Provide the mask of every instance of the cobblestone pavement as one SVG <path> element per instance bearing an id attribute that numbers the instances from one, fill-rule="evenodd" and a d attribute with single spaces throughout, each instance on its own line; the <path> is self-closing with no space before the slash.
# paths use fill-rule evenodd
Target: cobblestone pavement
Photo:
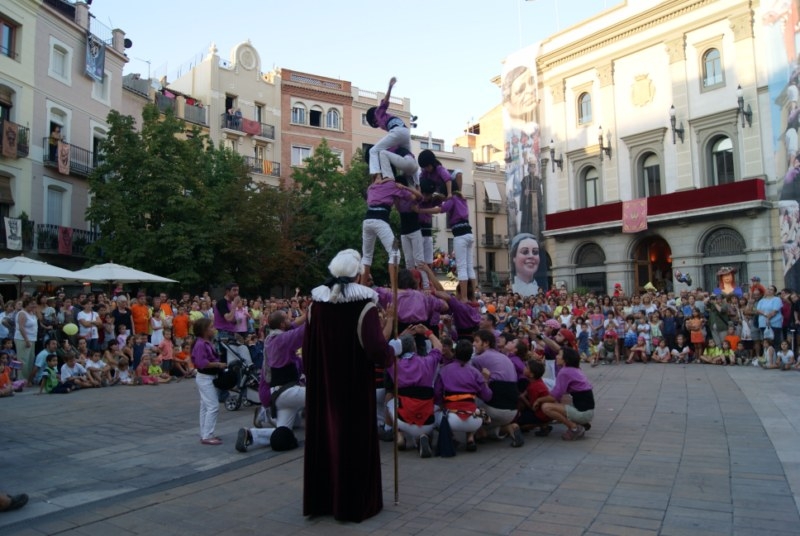
<path id="1" fill-rule="evenodd" d="M 282 453 L 260 448 L 241 455 L 233 449 L 237 429 L 252 422 L 252 410 L 221 411 L 217 430 L 226 443 L 218 447 L 200 445 L 197 429 L 198 396 L 192 379 L 177 384 L 87 390 L 67 395 L 35 395 L 29 392 L 1 401 L 0 450 L 0 489 L 30 494 L 31 502 L 19 511 L 0 514 L 0 534 L 134 535 L 207 534 L 435 534 L 446 535 L 529 534 L 800 535 L 798 500 L 800 496 L 800 373 L 739 367 L 639 364 L 585 369 L 594 384 L 598 404 L 592 429 L 582 441 L 570 443 L 560 440 L 560 426 L 546 439 L 527 434 L 525 447 L 512 449 L 507 441 L 482 443 L 475 454 L 462 451 L 452 459 L 421 459 L 412 452 L 399 452 L 399 502 L 395 505 L 391 443 L 382 443 L 384 511 L 361 524 L 338 523 L 331 518 L 302 517 L 302 449 Z"/>

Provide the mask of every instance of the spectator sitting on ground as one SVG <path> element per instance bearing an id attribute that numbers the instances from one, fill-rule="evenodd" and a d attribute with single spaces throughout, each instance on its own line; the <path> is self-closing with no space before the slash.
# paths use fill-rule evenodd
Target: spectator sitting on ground
<path id="1" fill-rule="evenodd" d="M 550 395 L 537 399 L 533 404 L 534 411 L 541 408 L 548 418 L 560 422 L 568 428 L 562 435 L 563 440 L 573 441 L 582 438 L 586 430 L 590 429 L 595 407 L 593 389 L 591 384 L 580 369 L 580 356 L 576 350 L 566 347 L 562 347 L 557 356 L 557 363 L 560 368 L 556 380 L 556 384 Z M 573 405 L 566 405 L 560 402 L 564 394 L 571 394 Z"/>

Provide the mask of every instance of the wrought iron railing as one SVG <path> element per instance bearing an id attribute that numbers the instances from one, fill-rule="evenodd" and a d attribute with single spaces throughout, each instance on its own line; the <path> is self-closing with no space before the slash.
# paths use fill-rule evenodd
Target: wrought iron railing
<path id="1" fill-rule="evenodd" d="M 17 147 L 16 152 L 17 157 L 27 157 L 29 153 L 30 136 L 30 132 L 29 128 L 16 124 L 17 129 L 16 140 Z M 6 120 L 0 120 L 0 133 L 4 132 L 4 122 L 14 123 L 10 121 Z M 7 141 L 3 135 L 0 141 L 0 149 L 4 146 Z M 2 154 L 2 150 L 0 150 L 0 154 Z"/>
<path id="2" fill-rule="evenodd" d="M 51 224 L 39 224 L 35 226 L 36 232 L 36 241 L 37 249 L 46 252 L 55 252 L 59 251 L 59 230 L 60 226 Z M 99 233 L 94 231 L 72 228 L 70 242 L 68 247 L 72 256 L 85 256 L 87 247 L 99 238 Z"/>
<path id="3" fill-rule="evenodd" d="M 93 171 L 95 164 L 95 160 L 92 152 L 77 146 L 69 144 L 69 156 L 70 154 L 69 168 L 70 174 L 82 176 L 87 176 Z M 43 154 L 43 165 L 58 168 L 58 161 L 57 146 L 49 145 L 49 138 L 43 138 L 43 145 L 46 149 Z"/>
<path id="4" fill-rule="evenodd" d="M 258 159 L 253 157 L 245 157 L 245 160 L 249 168 L 253 172 L 271 176 L 280 177 L 280 172 L 281 170 L 280 163 L 274 161 Z"/>
<path id="5" fill-rule="evenodd" d="M 501 247 L 504 245 L 503 236 L 498 234 L 481 234 L 481 245 L 489 247 Z"/>
<path id="6" fill-rule="evenodd" d="M 275 139 L 275 129 L 274 125 L 262 123 L 258 123 L 259 127 L 258 132 L 245 130 L 245 119 L 228 113 L 222 113 L 220 117 L 220 128 L 232 130 L 244 133 L 251 134 L 261 137 L 273 140 Z"/>
<path id="7" fill-rule="evenodd" d="M 168 109 L 172 109 L 174 113 L 176 107 L 175 104 L 175 99 L 167 96 L 162 93 L 155 93 L 155 101 L 156 105 L 160 112 L 165 113 Z"/>

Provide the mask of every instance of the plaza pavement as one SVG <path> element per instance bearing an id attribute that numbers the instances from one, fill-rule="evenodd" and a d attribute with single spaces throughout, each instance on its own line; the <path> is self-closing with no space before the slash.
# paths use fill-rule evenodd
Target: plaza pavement
<path id="1" fill-rule="evenodd" d="M 545 439 L 526 434 L 523 448 L 511 449 L 508 442 L 480 443 L 477 454 L 460 451 L 455 458 L 422 460 L 412 452 L 400 452 L 400 503 L 394 503 L 391 443 L 382 443 L 384 511 L 361 524 L 339 523 L 328 517 L 309 519 L 302 517 L 302 449 L 280 453 L 258 448 L 243 455 L 234 451 L 236 430 L 251 423 L 253 410 L 221 411 L 217 430 L 226 443 L 221 447 L 201 446 L 197 434 L 198 397 L 192 379 L 176 384 L 89 390 L 66 395 L 34 395 L 31 391 L 0 401 L 0 489 L 30 494 L 31 502 L 19 511 L 0 514 L 0 535 L 267 534 L 271 535 L 390 534 L 484 535 L 505 534 L 728 535 L 800 534 L 798 507 L 800 495 L 800 372 L 766 371 L 750 367 L 638 364 L 584 369 L 594 383 L 598 406 L 591 431 L 581 441 L 570 443 L 560 440 L 561 426 Z"/>

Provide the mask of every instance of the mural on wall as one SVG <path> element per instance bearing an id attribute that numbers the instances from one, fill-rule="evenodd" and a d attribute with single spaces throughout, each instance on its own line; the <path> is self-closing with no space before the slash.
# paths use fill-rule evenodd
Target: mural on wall
<path id="1" fill-rule="evenodd" d="M 506 58 L 502 74 L 502 91 L 506 173 L 506 190 L 512 290 L 524 296 L 536 295 L 540 290 L 546 290 L 548 268 L 541 234 L 544 230 L 545 209 L 543 199 L 540 153 L 540 130 L 537 118 L 538 96 L 536 70 L 536 60 L 540 46 L 536 44 L 516 52 Z"/>
<path id="2" fill-rule="evenodd" d="M 784 176 L 779 193 L 779 209 L 781 240 L 783 247 L 784 286 L 800 289 L 800 265 L 797 261 L 800 257 L 800 235 L 797 231 L 800 199 L 800 147 L 798 143 L 798 132 L 800 128 L 800 63 L 798 57 L 800 30 L 798 16 L 800 9 L 800 0 L 765 0 L 760 6 L 758 15 L 763 26 L 767 64 L 769 93 L 772 109 L 772 132 L 775 150 L 775 176 Z"/>

